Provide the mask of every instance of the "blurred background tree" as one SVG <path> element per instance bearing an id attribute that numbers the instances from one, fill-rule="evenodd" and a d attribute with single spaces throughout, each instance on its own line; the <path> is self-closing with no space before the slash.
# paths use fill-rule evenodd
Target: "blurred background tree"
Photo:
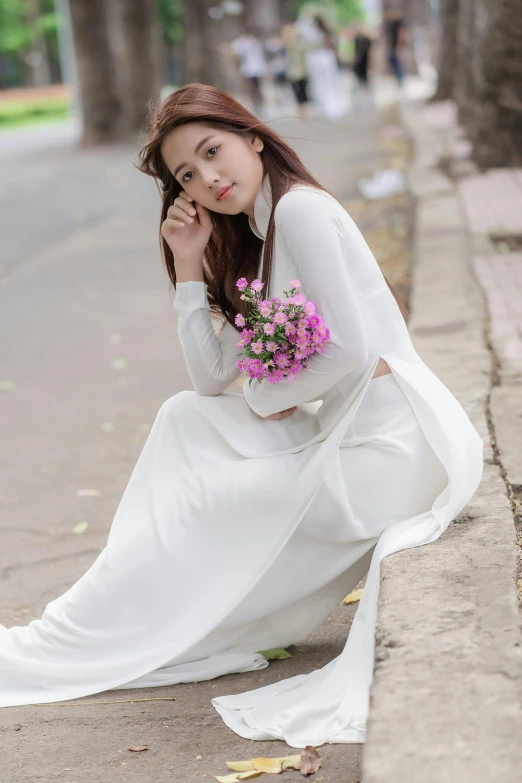
<path id="1" fill-rule="evenodd" d="M 378 18 L 378 10 L 399 9 L 412 34 L 404 58 L 408 72 L 415 72 L 416 47 L 433 42 L 432 30 L 436 30 L 439 80 L 435 99 L 455 99 L 461 122 L 473 144 L 473 156 L 481 166 L 522 165 L 522 56 L 522 0 L 0 0 L 0 89 L 25 88 L 42 92 L 69 79 L 67 60 L 60 52 L 65 13 L 71 16 L 86 143 L 100 143 L 121 139 L 143 127 L 163 84 L 178 85 L 188 81 L 207 82 L 234 92 L 241 86 L 234 59 L 224 55 L 225 45 L 249 28 L 261 36 L 272 35 L 302 12 L 319 13 L 337 30 L 370 13 L 371 20 Z M 62 90 L 60 101 L 47 97 L 49 117 L 66 112 L 66 91 Z M 35 115 L 44 110 L 43 106 L 33 107 Z M 0 112 L 0 125 L 8 114 Z M 381 57 L 384 70 L 386 57 Z"/>
<path id="2" fill-rule="evenodd" d="M 60 62 L 58 49 L 57 20 L 54 0 L 0 0 L 0 89 L 25 85 L 37 87 L 48 85 L 61 79 Z"/>

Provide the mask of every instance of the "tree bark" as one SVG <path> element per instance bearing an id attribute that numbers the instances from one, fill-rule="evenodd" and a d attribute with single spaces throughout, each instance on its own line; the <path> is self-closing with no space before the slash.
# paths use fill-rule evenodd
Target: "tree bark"
<path id="1" fill-rule="evenodd" d="M 520 42 L 522 38 L 522 0 L 475 0 L 475 40 L 473 64 L 474 81 L 473 108 L 467 128 L 473 147 L 473 158 L 481 167 L 522 166 L 522 59 L 520 55 Z"/>
<path id="2" fill-rule="evenodd" d="M 158 102 L 162 77 L 163 44 L 156 12 L 155 0 L 119 0 L 117 11 L 117 22 L 120 26 L 117 58 L 127 123 L 131 131 L 138 131 L 143 128 L 151 111 L 155 108 Z"/>
<path id="3" fill-rule="evenodd" d="M 184 0 L 183 8 L 184 12 L 185 35 L 184 42 L 184 83 L 196 82 L 207 84 L 224 89 L 224 84 L 218 47 L 223 41 L 223 19 L 213 20 L 208 13 L 209 8 L 216 6 L 215 0 Z"/>
<path id="4" fill-rule="evenodd" d="M 459 0 L 441 0 L 441 19 L 440 42 L 438 64 L 438 85 L 433 100 L 447 100 L 452 98 L 454 94 L 457 64 L 458 42 Z"/>
<path id="5" fill-rule="evenodd" d="M 474 63 L 476 56 L 474 14 L 476 10 L 475 0 L 459 0 L 459 10 L 457 36 L 457 61 L 455 82 L 453 95 L 457 103 L 459 122 L 466 128 L 472 127 L 475 103 L 474 92 L 475 85 L 474 68 Z"/>
<path id="6" fill-rule="evenodd" d="M 88 145 L 108 143 L 121 139 L 126 135 L 122 106 L 118 93 L 115 72 L 115 63 L 110 44 L 107 9 L 107 0 L 70 0 L 70 10 L 80 91 L 80 99 L 83 122 L 83 144 Z"/>

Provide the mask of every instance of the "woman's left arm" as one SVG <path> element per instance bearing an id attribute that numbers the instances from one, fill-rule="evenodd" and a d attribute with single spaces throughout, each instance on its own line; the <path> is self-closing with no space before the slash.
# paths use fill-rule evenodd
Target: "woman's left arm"
<path id="1" fill-rule="evenodd" d="M 312 355 L 306 369 L 301 371 L 294 382 L 283 381 L 275 385 L 264 382 L 245 382 L 243 389 L 245 400 L 254 412 L 263 417 L 320 397 L 337 382 L 356 367 L 365 365 L 368 358 L 368 342 L 364 323 L 350 278 L 350 247 L 342 224 L 341 207 L 331 197 L 316 190 L 295 190 L 285 194 L 277 205 L 275 215 L 276 231 L 282 239 L 303 287 L 303 293 L 316 303 L 318 312 L 323 318 L 332 335 L 324 353 Z"/>

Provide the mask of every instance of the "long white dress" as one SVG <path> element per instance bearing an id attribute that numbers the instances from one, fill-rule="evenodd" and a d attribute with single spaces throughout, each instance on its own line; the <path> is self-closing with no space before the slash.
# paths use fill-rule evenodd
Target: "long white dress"
<path id="1" fill-rule="evenodd" d="M 227 725 L 243 737 L 283 739 L 292 746 L 364 741 L 372 672 L 380 561 L 387 554 L 435 540 L 473 495 L 482 475 L 482 443 L 459 403 L 416 355 L 400 312 L 369 249 L 352 220 L 332 196 L 302 185 L 283 196 L 276 208 L 272 296 L 280 295 L 292 277 L 300 277 L 306 295 L 315 301 L 332 333 L 326 354 L 315 357 L 294 384 L 244 384 L 243 396 L 223 392 L 238 375 L 235 368 L 238 334 L 228 323 L 217 336 L 212 326 L 204 283 L 191 282 L 178 285 L 175 304 L 184 354 L 196 391 L 177 394 L 162 406 L 118 508 L 105 549 L 78 583 L 47 606 L 42 618 L 24 627 L 0 628 L 0 706 L 60 701 L 120 687 L 143 687 L 209 679 L 227 673 L 256 670 L 268 664 L 257 651 L 298 642 L 317 626 L 369 569 L 367 583 L 343 653 L 325 668 L 246 693 L 212 700 Z M 266 182 L 256 198 L 254 231 L 265 237 L 271 208 Z M 277 422 L 260 418 L 297 404 L 295 415 Z M 388 362 L 393 374 L 371 380 L 379 356 Z"/>

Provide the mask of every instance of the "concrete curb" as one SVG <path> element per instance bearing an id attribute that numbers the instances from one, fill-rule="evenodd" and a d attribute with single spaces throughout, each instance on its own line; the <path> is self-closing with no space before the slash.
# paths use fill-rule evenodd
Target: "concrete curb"
<path id="1" fill-rule="evenodd" d="M 522 636 L 516 589 L 517 556 L 513 514 L 491 444 L 489 411 L 493 368 L 485 333 L 486 311 L 484 299 L 471 267 L 469 236 L 454 183 L 433 167 L 451 139 L 430 120 L 430 107 L 408 111 L 404 118 L 416 144 L 416 161 L 410 173 L 411 186 L 418 199 L 416 256 L 410 329 L 419 354 L 459 399 L 483 438 L 485 447 L 485 478 L 471 503 L 437 543 L 391 556 L 383 562 L 378 620 L 375 674 L 372 688 L 370 720 L 364 759 L 364 783 L 415 783 L 519 781 L 522 762 Z"/>

